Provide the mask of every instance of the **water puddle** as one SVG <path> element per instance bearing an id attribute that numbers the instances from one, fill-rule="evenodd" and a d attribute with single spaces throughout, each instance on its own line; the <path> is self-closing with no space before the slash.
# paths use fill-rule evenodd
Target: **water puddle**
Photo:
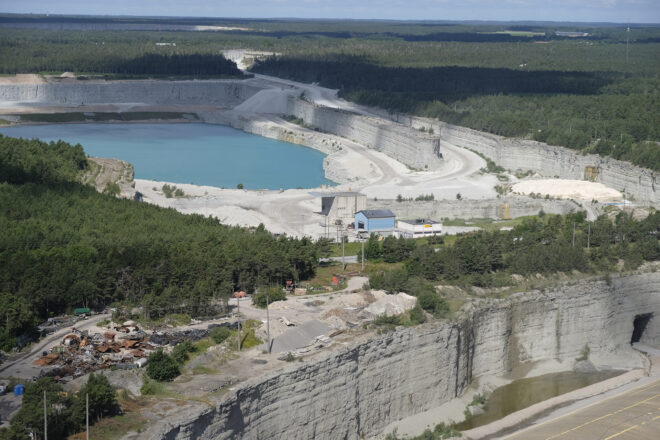
<path id="1" fill-rule="evenodd" d="M 586 373 L 565 372 L 548 374 L 536 377 L 516 380 L 493 391 L 483 408 L 486 413 L 473 416 L 469 419 L 456 425 L 456 428 L 462 431 L 472 429 L 500 419 L 512 413 L 553 397 L 620 375 L 624 371 L 606 371 L 608 372 Z"/>

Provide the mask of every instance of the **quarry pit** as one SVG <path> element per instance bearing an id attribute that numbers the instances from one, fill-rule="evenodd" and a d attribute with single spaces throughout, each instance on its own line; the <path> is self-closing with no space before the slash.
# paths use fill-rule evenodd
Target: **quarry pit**
<path id="1" fill-rule="evenodd" d="M 634 381 L 649 373 L 648 358 L 631 348 L 631 342 L 660 347 L 660 272 L 655 267 L 607 280 L 576 280 L 558 286 L 514 294 L 504 299 L 478 298 L 466 305 L 456 319 L 439 321 L 343 342 L 298 363 L 255 375 L 215 395 L 204 396 L 205 402 L 189 402 L 140 434 L 132 433 L 127 438 L 168 439 L 290 438 L 295 439 L 375 438 L 410 417 L 423 414 L 488 387 L 502 378 L 529 377 L 547 372 L 572 370 L 585 345 L 591 349 L 589 360 L 598 370 L 636 370 Z M 318 149 L 328 155 L 324 164 L 326 176 L 340 184 L 333 191 L 361 191 L 369 197 L 413 215 L 436 212 L 450 218 L 458 210 L 463 218 L 501 216 L 503 203 L 525 216 L 540 211 L 564 214 L 584 207 L 592 217 L 599 213 L 587 194 L 572 202 L 510 195 L 500 198 L 494 188 L 499 182 L 496 175 L 481 171 L 488 165 L 484 157 L 509 170 L 510 181 L 516 184 L 515 171 L 531 172 L 533 177 L 596 181 L 612 190 L 624 192 L 640 206 L 660 206 L 655 173 L 624 162 L 521 139 L 508 139 L 429 119 L 388 114 L 380 110 L 361 108 L 338 98 L 335 90 L 257 75 L 245 80 L 166 81 L 80 81 L 69 78 L 45 80 L 38 77 L 0 78 L 0 117 L 19 122 L 21 114 L 33 113 L 170 111 L 192 113 L 206 123 L 227 125 L 256 134 Z M 270 231 L 295 235 L 321 236 L 323 229 L 315 215 L 318 201 L 308 190 L 246 191 L 178 184 L 191 198 L 171 201 L 152 189 L 155 182 L 137 180 L 134 187 L 121 187 L 126 197 L 138 190 L 147 202 L 174 208 L 182 212 L 212 215 L 226 223 L 253 226 L 263 223 Z M 431 192 L 437 200 L 418 204 L 392 202 L 396 196 L 413 197 Z M 290 123 L 283 116 L 298 118 L 304 125 Z"/>

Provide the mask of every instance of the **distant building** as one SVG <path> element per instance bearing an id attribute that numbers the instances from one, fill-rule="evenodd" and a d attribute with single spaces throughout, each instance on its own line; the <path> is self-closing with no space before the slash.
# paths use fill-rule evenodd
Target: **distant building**
<path id="1" fill-rule="evenodd" d="M 590 35 L 590 34 L 585 32 L 565 31 L 556 31 L 555 34 L 556 36 L 567 37 L 586 37 Z"/>
<path id="2" fill-rule="evenodd" d="M 423 219 L 416 219 L 414 220 L 401 220 L 397 221 L 397 234 L 399 237 L 410 238 L 418 238 L 427 236 L 440 235 L 442 232 L 442 224 L 433 220 Z"/>
<path id="3" fill-rule="evenodd" d="M 358 192 L 337 192 L 339 193 L 318 194 L 322 199 L 322 205 L 321 214 L 325 216 L 327 225 L 339 224 L 346 225 L 352 223 L 356 212 L 366 209 L 367 196 Z"/>
<path id="4" fill-rule="evenodd" d="M 176 43 L 170 42 L 156 42 L 155 45 L 158 46 L 176 46 Z"/>
<path id="5" fill-rule="evenodd" d="M 354 226 L 356 231 L 368 234 L 374 233 L 378 235 L 386 236 L 394 234 L 395 222 L 395 216 L 393 212 L 387 209 L 377 209 L 375 210 L 362 210 L 355 213 L 354 220 Z"/>

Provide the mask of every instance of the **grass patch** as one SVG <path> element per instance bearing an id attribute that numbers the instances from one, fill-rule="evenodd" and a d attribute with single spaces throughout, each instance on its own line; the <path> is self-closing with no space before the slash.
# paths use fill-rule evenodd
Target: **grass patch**
<path id="1" fill-rule="evenodd" d="M 152 319 L 143 317 L 133 318 L 141 327 L 146 328 L 152 328 L 161 326 L 166 325 L 171 325 L 176 327 L 190 324 L 191 320 L 190 315 L 186 314 L 168 314 L 164 316 L 159 318 L 152 318 Z"/>
<path id="2" fill-rule="evenodd" d="M 9 125 L 11 122 L 8 120 L 0 118 L 0 125 Z"/>
<path id="3" fill-rule="evenodd" d="M 345 255 L 349 256 L 358 255 L 361 249 L 362 244 L 359 242 L 344 242 L 344 251 Z M 330 256 L 335 257 L 342 257 L 342 250 L 341 243 L 337 243 L 332 246 L 332 252 Z"/>
<path id="4" fill-rule="evenodd" d="M 523 223 L 524 219 L 530 219 L 538 216 L 525 216 L 507 220 L 495 220 L 487 218 L 475 218 L 467 220 L 461 219 L 443 220 L 443 226 L 469 226 L 478 227 L 486 231 L 490 232 L 498 230 L 504 227 L 514 227 Z M 446 236 L 445 240 L 449 239 L 450 236 Z M 454 241 L 456 238 L 454 235 Z"/>
<path id="5" fill-rule="evenodd" d="M 192 370 L 192 374 L 195 375 L 201 375 L 216 374 L 220 371 L 213 369 L 203 365 L 197 365 L 199 366 L 195 366 Z"/>
<path id="6" fill-rule="evenodd" d="M 102 440 L 112 440 L 121 438 L 129 432 L 142 432 L 147 425 L 147 420 L 142 417 L 139 411 L 144 408 L 151 406 L 153 402 L 146 399 L 136 398 L 124 389 L 120 389 L 117 394 L 119 404 L 122 410 L 122 414 L 112 417 L 102 419 L 90 427 L 90 438 Z M 68 437 L 69 440 L 84 440 L 87 436 L 82 432 Z"/>
<path id="7" fill-rule="evenodd" d="M 113 440 L 122 438 L 126 434 L 130 432 L 142 432 L 147 425 L 147 421 L 137 413 L 130 412 L 117 416 L 103 419 L 90 426 L 90 438 L 97 440 Z M 68 437 L 71 440 L 85 440 L 86 436 L 85 431 Z"/>
<path id="8" fill-rule="evenodd" d="M 332 277 L 336 274 L 353 274 L 361 271 L 361 263 L 351 263 L 347 264 L 345 270 L 342 272 L 341 262 L 332 261 L 329 264 L 318 267 L 314 277 L 306 282 L 309 286 L 329 286 L 334 288 L 338 286 L 332 286 Z M 380 261 L 366 261 L 365 262 L 365 271 L 362 273 L 368 275 L 375 272 L 395 270 L 402 267 L 403 263 L 387 263 Z"/>

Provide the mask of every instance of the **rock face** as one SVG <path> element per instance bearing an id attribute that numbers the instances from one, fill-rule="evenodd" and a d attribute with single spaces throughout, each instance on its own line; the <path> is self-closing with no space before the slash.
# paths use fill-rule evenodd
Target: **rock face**
<path id="1" fill-rule="evenodd" d="M 613 279 L 611 283 L 584 281 L 543 292 L 520 293 L 505 300 L 483 300 L 459 323 L 434 323 L 396 331 L 291 368 L 251 380 L 217 402 L 213 408 L 202 408 L 170 418 L 142 434 L 145 439 L 245 439 L 258 438 L 281 439 L 354 439 L 377 434 L 389 423 L 442 404 L 462 393 L 472 380 L 481 376 L 505 374 L 526 363 L 551 359 L 575 359 L 586 344 L 591 350 L 590 360 L 597 365 L 624 368 L 641 366 L 644 361 L 629 348 L 635 315 L 651 311 L 660 312 L 660 272 L 625 276 Z M 658 327 L 647 328 L 649 338 L 658 338 Z"/>
<path id="2" fill-rule="evenodd" d="M 347 138 L 367 147 L 383 152 L 414 169 L 435 169 L 441 165 L 440 139 L 405 125 L 397 124 L 383 119 L 356 114 L 340 109 L 318 106 L 290 95 L 287 109 L 289 114 L 302 119 L 307 123 L 323 131 Z"/>
<path id="3" fill-rule="evenodd" d="M 446 200 L 424 201 L 402 201 L 378 199 L 378 205 L 384 209 L 390 209 L 399 219 L 415 219 L 420 218 L 441 219 L 445 218 L 454 219 L 489 218 L 498 219 L 510 219 L 523 216 L 536 215 L 542 210 L 548 214 L 558 214 L 563 215 L 583 209 L 578 204 L 569 200 L 547 200 L 521 196 L 484 200 Z"/>
<path id="4" fill-rule="evenodd" d="M 0 101 L 32 103 L 43 103 L 69 105 L 120 103 L 146 103 L 158 105 L 176 104 L 205 105 L 215 105 L 229 107 L 237 105 L 262 89 L 238 80 L 210 80 L 176 81 L 141 80 L 119 81 L 74 81 L 50 82 L 38 84 L 0 84 Z"/>
<path id="5" fill-rule="evenodd" d="M 583 155 L 567 148 L 554 146 L 529 140 L 511 139 L 445 123 L 437 120 L 397 115 L 394 119 L 399 123 L 415 128 L 431 128 L 440 135 L 440 146 L 444 142 L 473 150 L 489 158 L 502 167 L 513 170 L 531 170 L 545 176 L 566 179 L 591 180 L 598 182 L 631 196 L 638 202 L 655 206 L 660 205 L 660 173 L 633 165 L 627 162 L 591 154 Z"/>

